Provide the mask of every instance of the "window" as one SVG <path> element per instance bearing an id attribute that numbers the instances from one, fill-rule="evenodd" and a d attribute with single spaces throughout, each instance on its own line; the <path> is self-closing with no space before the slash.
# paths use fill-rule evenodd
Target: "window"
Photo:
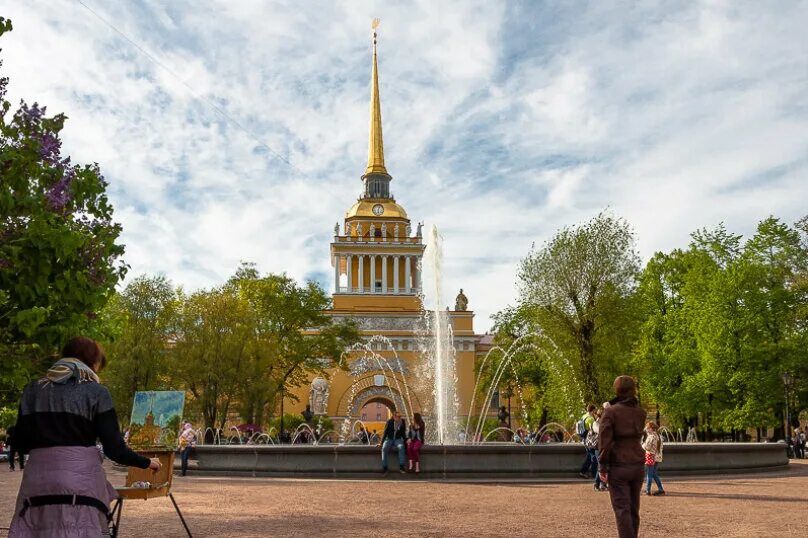
<path id="1" fill-rule="evenodd" d="M 367 415 L 366 413 L 362 413 L 361 418 L 361 420 L 365 421 L 366 419 L 367 421 Z"/>
<path id="2" fill-rule="evenodd" d="M 377 409 L 381 409 L 382 405 L 380 402 L 376 402 L 376 407 Z"/>
<path id="3" fill-rule="evenodd" d="M 376 415 L 376 420 L 379 421 L 381 420 L 381 415 L 382 414 L 378 413 Z"/>

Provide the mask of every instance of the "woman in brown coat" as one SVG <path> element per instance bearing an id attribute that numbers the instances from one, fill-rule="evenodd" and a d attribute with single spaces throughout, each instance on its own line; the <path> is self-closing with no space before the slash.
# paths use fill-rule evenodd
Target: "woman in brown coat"
<path id="1" fill-rule="evenodd" d="M 640 520 L 639 514 L 640 504 L 640 493 L 643 485 L 645 452 L 642 447 L 641 442 L 647 413 L 639 405 L 636 395 L 636 383 L 630 376 L 618 376 L 613 385 L 616 396 L 604 411 L 599 425 L 599 458 L 601 481 L 609 483 L 609 492 L 620 538 L 634 538 L 638 536 Z"/>

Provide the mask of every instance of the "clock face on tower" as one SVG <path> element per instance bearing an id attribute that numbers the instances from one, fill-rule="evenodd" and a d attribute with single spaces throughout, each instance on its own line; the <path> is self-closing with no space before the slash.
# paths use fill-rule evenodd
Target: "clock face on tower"
<path id="1" fill-rule="evenodd" d="M 380 204 L 375 204 L 372 209 L 373 213 L 377 216 L 381 216 L 384 212 L 384 207 Z"/>

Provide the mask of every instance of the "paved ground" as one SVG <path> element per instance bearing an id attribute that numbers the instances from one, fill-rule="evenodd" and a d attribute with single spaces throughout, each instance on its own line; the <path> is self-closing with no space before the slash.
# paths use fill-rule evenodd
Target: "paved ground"
<path id="1" fill-rule="evenodd" d="M 404 480 L 340 481 L 326 480 L 176 478 L 174 492 L 195 536 L 489 536 L 615 536 L 608 494 L 595 492 L 585 482 L 549 483 L 474 484 Z M 764 475 L 677 479 L 666 480 L 667 497 L 643 497 L 641 536 L 737 536 L 808 536 L 808 464 L 794 462 L 789 471 Z M 155 499 L 147 501 L 129 501 L 123 510 L 122 535 L 128 537 L 161 537 L 184 536 L 168 499 Z M 0 526 L 7 526 L 22 473 L 0 472 Z M 123 473 L 109 469 L 112 484 L 123 484 Z"/>

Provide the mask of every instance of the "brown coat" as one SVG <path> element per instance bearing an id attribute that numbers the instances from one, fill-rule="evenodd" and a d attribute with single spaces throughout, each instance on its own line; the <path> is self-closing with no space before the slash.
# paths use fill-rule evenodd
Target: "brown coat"
<path id="1" fill-rule="evenodd" d="M 636 398 L 613 401 L 612 405 L 605 409 L 600 421 L 598 446 L 599 450 L 599 463 L 606 472 L 613 465 L 633 465 L 642 466 L 644 462 L 644 451 L 641 444 L 642 435 L 647 414 L 640 406 Z"/>

